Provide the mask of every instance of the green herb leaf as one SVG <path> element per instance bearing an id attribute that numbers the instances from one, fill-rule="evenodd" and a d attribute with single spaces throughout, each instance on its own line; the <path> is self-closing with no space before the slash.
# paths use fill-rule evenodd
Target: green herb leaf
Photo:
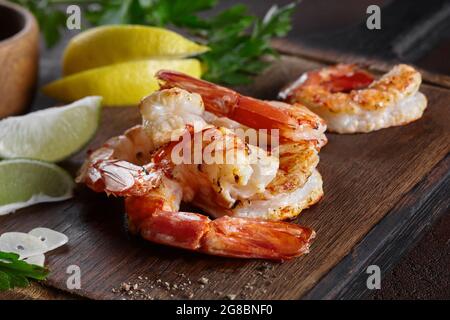
<path id="1" fill-rule="evenodd" d="M 10 287 L 10 282 L 8 274 L 7 274 L 4 272 L 0 271 L 0 292 L 3 291 L 8 290 Z"/>
<path id="2" fill-rule="evenodd" d="M 19 255 L 12 253 L 0 252 L 0 291 L 3 291 L 17 287 L 26 287 L 29 283 L 28 279 L 39 280 L 45 280 L 48 274 L 48 269 L 35 265 L 29 264 L 25 261 L 19 260 Z"/>
<path id="3" fill-rule="evenodd" d="M 227 10 L 211 20 L 212 27 L 208 34 L 208 46 L 212 49 L 200 57 L 206 66 L 206 73 L 203 77 L 209 81 L 233 85 L 245 84 L 249 83 L 254 76 L 264 71 L 271 64 L 263 59 L 268 56 L 278 56 L 270 46 L 270 40 L 274 37 L 279 37 L 284 36 L 291 30 L 291 19 L 293 11 L 295 8 L 295 2 L 283 7 L 273 6 L 268 12 L 263 19 L 260 19 L 247 15 L 245 6 L 238 5 Z M 248 31 L 249 27 L 252 29 L 250 33 Z"/>

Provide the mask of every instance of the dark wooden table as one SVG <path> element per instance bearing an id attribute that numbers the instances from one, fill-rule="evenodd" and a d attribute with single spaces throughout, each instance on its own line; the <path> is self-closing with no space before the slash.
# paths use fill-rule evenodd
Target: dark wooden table
<path id="1" fill-rule="evenodd" d="M 362 56 L 368 56 L 390 61 L 399 60 L 417 64 L 431 71 L 450 74 L 448 55 L 450 50 L 448 29 L 446 25 L 449 19 L 443 19 L 439 14 L 446 1 L 427 1 L 427 6 L 411 7 L 404 0 L 384 1 L 348 0 L 344 1 L 304 0 L 296 12 L 294 29 L 288 39 L 300 45 L 289 49 L 304 57 L 316 50 L 322 54 L 321 59 L 330 63 L 350 54 Z M 435 221 L 449 210 L 449 156 L 434 171 L 405 195 L 400 203 L 370 231 L 357 247 L 340 262 L 307 294 L 305 298 L 355 298 L 368 297 L 363 269 L 368 265 L 375 264 L 382 266 L 383 276 L 400 261 L 400 257 L 409 252 Z M 54 49 L 45 51 L 41 60 L 41 84 L 51 81 L 59 71 L 57 62 L 60 58 L 64 42 Z M 414 33 L 408 32 L 416 26 L 427 25 L 428 20 L 432 25 L 427 35 L 427 45 L 401 50 L 395 48 L 396 39 L 411 38 L 410 43 L 423 39 L 423 34 L 416 39 Z M 382 4 L 382 30 L 370 32 L 365 28 L 365 10 L 368 4 Z M 55 298 L 64 298 L 71 297 L 57 291 L 36 286 L 25 291 L 21 290 L 13 293 L 14 297 L 28 296 Z M 285 4 L 290 1 L 253 1 L 228 1 L 226 5 L 232 2 L 247 2 L 256 13 L 262 13 L 273 3 Z M 46 106 L 54 102 L 38 94 L 33 106 L 34 110 Z M 429 195 L 418 203 L 413 200 L 425 193 Z M 433 184 L 436 178 L 442 181 L 438 186 Z M 436 245 L 437 251 L 443 248 L 437 243 L 428 246 Z M 359 278 L 348 274 L 361 274 Z M 448 242 L 443 249 L 448 251 Z M 436 261 L 432 263 L 445 263 L 445 261 Z M 414 204 L 414 208 L 409 207 L 409 203 Z M 377 239 L 384 239 L 381 244 Z M 419 270 L 417 276 L 422 277 Z M 398 20 L 399 15 L 404 18 Z"/>
<path id="2" fill-rule="evenodd" d="M 450 6 L 450 2 L 445 0 L 416 1 L 404 0 L 344 0 L 340 1 L 318 0 L 303 0 L 296 11 L 293 30 L 288 37 L 290 41 L 312 49 L 327 50 L 339 54 L 357 55 L 391 61 L 401 61 L 414 64 L 428 71 L 450 76 Z M 394 251 L 395 255 L 404 254 L 397 264 L 392 263 L 383 272 L 384 279 L 382 289 L 374 293 L 373 297 L 387 299 L 410 299 L 414 298 L 431 299 L 450 299 L 450 293 L 450 216 L 448 208 L 447 213 L 435 223 L 431 220 L 425 223 L 423 232 L 405 246 L 405 241 L 399 240 L 400 246 L 404 246 L 403 250 Z M 366 11 L 367 5 L 378 4 L 381 8 L 382 30 L 369 31 L 365 27 Z M 284 4 L 291 2 L 282 0 L 261 2 L 257 0 L 246 1 L 260 15 L 273 3 Z M 442 197 L 449 195 L 448 186 Z"/>

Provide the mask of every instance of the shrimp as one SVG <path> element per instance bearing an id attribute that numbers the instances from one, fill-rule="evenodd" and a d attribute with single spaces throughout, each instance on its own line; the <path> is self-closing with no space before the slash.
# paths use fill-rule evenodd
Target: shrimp
<path id="1" fill-rule="evenodd" d="M 90 155 L 81 169 L 77 181 L 83 183 L 95 191 L 107 193 L 125 198 L 125 206 L 131 231 L 150 241 L 181 248 L 203 252 L 208 254 L 232 257 L 285 260 L 308 252 L 310 243 L 315 235 L 313 230 L 292 224 L 253 218 L 249 219 L 225 216 L 212 221 L 208 217 L 195 213 L 178 211 L 181 201 L 192 202 L 200 190 L 211 190 L 211 199 L 217 206 L 228 208 L 233 205 L 238 197 L 248 197 L 263 191 L 270 182 L 275 178 L 279 163 L 276 158 L 258 151 L 256 146 L 249 146 L 227 128 L 210 125 L 198 117 L 202 110 L 202 103 L 195 94 L 190 94 L 179 89 L 170 89 L 155 93 L 143 100 L 141 104 L 144 125 L 132 128 L 123 135 L 111 139 L 103 146 Z M 225 156 L 232 151 L 237 161 L 229 163 L 180 163 L 174 162 L 173 152 L 178 148 L 189 153 L 194 150 L 194 144 L 196 136 L 201 136 L 201 151 L 211 147 L 217 155 L 221 153 Z M 262 174 L 257 165 L 251 162 L 252 154 L 265 157 L 269 168 Z M 215 139 L 205 139 L 206 133 Z M 182 177 L 190 177 L 189 181 L 182 181 Z M 195 123 L 200 123 L 200 128 L 196 128 Z"/>
<path id="2" fill-rule="evenodd" d="M 280 165 L 275 177 L 267 186 L 264 192 L 255 195 L 246 200 L 239 202 L 233 209 L 233 216 L 246 217 L 263 217 L 272 220 L 283 220 L 296 217 L 304 210 L 318 202 L 323 196 L 322 177 L 316 168 L 319 161 L 318 151 L 313 143 L 306 141 L 302 143 L 290 143 L 279 145 Z"/>
<path id="3" fill-rule="evenodd" d="M 245 186 L 236 186 L 233 176 L 229 175 L 228 182 L 223 175 L 216 175 L 211 179 L 211 173 L 220 171 L 221 165 L 206 166 L 203 164 L 197 167 L 187 166 L 178 166 L 172 173 L 183 186 L 185 195 L 191 195 L 184 200 L 203 209 L 210 214 L 216 217 L 225 215 L 239 217 L 249 217 L 279 220 L 296 217 L 303 210 L 318 202 L 323 196 L 322 177 L 316 169 L 319 159 L 318 153 L 321 145 L 314 138 L 314 134 L 309 135 L 305 134 L 304 139 L 297 142 L 284 141 L 274 153 L 278 154 L 278 162 L 273 157 L 269 157 L 257 147 L 250 145 L 246 145 L 250 152 L 249 157 L 259 158 L 259 161 L 249 161 L 257 164 L 251 166 L 252 178 Z M 189 95 L 199 96 L 197 93 L 189 93 L 176 87 L 160 91 L 166 93 L 173 92 L 177 99 L 182 99 L 177 104 L 182 107 L 189 101 L 194 101 L 198 107 L 193 108 L 196 117 L 201 117 L 206 123 L 219 127 L 224 127 L 234 130 L 247 128 L 246 126 L 219 113 L 208 112 L 207 102 L 203 105 L 198 99 L 188 99 Z M 141 105 L 141 112 L 145 123 L 152 127 L 156 120 L 155 112 L 159 112 L 160 101 L 156 99 L 157 93 L 145 99 Z M 203 98 L 207 93 L 210 98 L 218 87 L 212 84 L 206 83 L 210 91 L 201 92 Z M 173 118 L 177 118 L 173 104 L 169 103 L 167 110 Z M 178 127 L 173 127 L 177 132 L 179 127 L 183 127 L 183 120 Z M 202 123 L 199 119 L 195 118 L 196 123 Z M 190 83 L 188 76 L 184 83 Z M 177 113 L 185 113 L 178 109 Z M 273 106 L 279 105 L 274 101 Z M 325 137 L 320 141 L 326 141 Z M 200 128 L 204 127 L 203 123 Z"/>
<path id="4" fill-rule="evenodd" d="M 76 179 L 76 183 L 85 183 L 88 187 L 97 192 L 104 192 L 108 194 L 113 194 L 117 196 L 125 195 L 132 195 L 139 196 L 144 195 L 158 185 L 163 175 L 163 171 L 155 168 L 155 164 L 150 161 L 154 147 L 151 141 L 148 139 L 142 126 L 138 125 L 128 130 L 122 135 L 110 139 L 100 148 L 91 153 L 81 168 Z"/>
<path id="5" fill-rule="evenodd" d="M 182 188 L 178 183 L 164 178 L 160 186 L 144 197 L 127 197 L 124 202 L 131 230 L 138 233 L 146 240 L 157 243 L 219 256 L 243 258 L 256 258 L 276 260 L 286 260 L 309 252 L 310 241 L 315 237 L 315 232 L 311 229 L 288 223 L 255 219 L 245 219 L 225 216 L 211 221 L 207 216 L 190 212 L 179 212 L 179 206 L 182 196 Z"/>
<path id="6" fill-rule="evenodd" d="M 272 220 L 282 220 L 296 217 L 305 209 L 317 203 L 323 196 L 323 183 L 321 175 L 316 168 L 319 162 L 319 152 L 315 140 L 305 140 L 297 142 L 285 141 L 271 152 L 278 155 L 279 163 L 275 174 L 273 174 L 273 167 L 264 166 L 264 161 L 257 162 L 253 174 L 258 176 L 260 181 L 265 178 L 264 189 L 259 188 L 255 194 L 240 192 L 235 198 L 231 199 L 228 206 L 218 206 L 214 188 L 205 187 L 206 183 L 194 184 L 191 181 L 202 179 L 202 171 L 191 174 L 185 170 L 180 170 L 182 174 L 177 174 L 177 178 L 186 189 L 185 194 L 193 194 L 187 201 L 204 210 L 215 217 L 227 216 L 262 218 Z M 207 123 L 215 126 L 228 128 L 237 132 L 245 132 L 246 127 L 235 121 L 225 117 L 220 117 L 205 110 L 202 116 Z M 251 157 L 260 157 L 259 148 L 255 148 L 249 143 Z M 257 144 L 265 149 L 260 140 L 254 140 Z"/>
<path id="7" fill-rule="evenodd" d="M 369 132 L 393 126 L 403 125 L 419 119 L 422 115 L 427 105 L 427 98 L 418 91 L 421 84 L 421 74 L 410 66 L 401 64 L 396 66 L 389 72 L 377 80 L 369 73 L 352 65 L 341 64 L 303 74 L 299 79 L 279 93 L 280 98 L 289 102 L 298 102 L 303 103 L 314 112 L 318 114 L 326 120 L 329 132 L 346 133 Z"/>
<path id="8" fill-rule="evenodd" d="M 203 117 L 204 107 L 201 97 L 178 88 L 172 88 L 154 93 L 143 100 L 140 106 L 145 130 L 154 143 L 159 145 L 176 144 L 175 150 L 171 149 L 165 152 L 159 152 L 158 161 L 168 163 L 177 160 L 176 166 L 171 174 L 179 180 L 183 176 L 187 177 L 186 182 L 185 194 L 194 194 L 205 185 L 209 185 L 217 196 L 210 198 L 227 208 L 234 203 L 238 195 L 245 196 L 264 190 L 267 184 L 275 177 L 279 163 L 278 157 L 271 156 L 266 152 L 254 146 L 250 146 L 231 130 L 222 126 L 217 126 L 207 123 Z M 200 141 L 200 145 L 196 146 L 202 150 L 199 160 L 195 152 L 195 141 Z M 202 185 L 194 183 L 200 176 L 205 178 Z M 179 156 L 180 151 L 188 151 L 183 155 L 181 160 Z M 264 163 L 264 174 L 258 171 Z M 166 128 L 170 134 L 166 133 L 159 128 Z M 159 137 L 156 142 L 154 136 Z"/>
<path id="9" fill-rule="evenodd" d="M 168 144 L 154 152 L 152 162 L 142 167 L 152 167 L 152 174 L 160 173 L 158 180 L 154 180 L 151 189 L 148 185 L 144 193 L 135 191 L 136 187 L 120 188 L 115 191 L 110 185 L 110 172 L 106 174 L 99 169 L 104 167 L 98 157 L 91 157 L 98 152 L 92 154 L 83 167 L 76 181 L 85 183 L 93 190 L 99 192 L 102 185 L 106 193 L 118 196 L 125 197 L 125 205 L 130 231 L 140 234 L 144 239 L 157 243 L 201 252 L 213 255 L 244 258 L 257 258 L 277 260 L 286 260 L 308 252 L 310 243 L 316 233 L 311 229 L 287 223 L 257 219 L 246 219 L 225 216 L 215 220 L 211 220 L 206 216 L 196 213 L 179 211 L 179 205 L 184 198 L 189 198 L 189 194 L 184 194 L 184 189 L 174 177 L 173 166 L 171 171 L 166 162 L 175 144 Z M 113 183 L 114 187 L 120 181 L 119 185 L 124 186 L 123 180 L 129 181 L 130 172 L 126 170 L 116 170 Z M 131 142 L 126 134 L 112 139 L 117 149 L 126 149 L 124 145 Z M 132 167 L 141 168 L 136 164 L 119 159 L 108 158 L 103 162 L 126 163 L 119 168 Z M 97 181 L 92 182 L 92 176 L 85 167 L 90 167 L 100 173 L 103 184 Z M 215 193 L 215 199 L 216 205 L 227 205 L 227 200 L 219 193 Z M 135 150 L 129 150 L 132 151 L 126 159 L 139 163 L 144 158 L 136 156 Z M 237 175 L 239 181 L 246 180 L 245 175 L 233 169 L 233 176 Z M 189 184 L 201 186 L 204 180 L 195 179 Z M 196 165 L 182 165 L 185 171 L 187 166 L 194 173 Z M 136 185 L 140 185 L 141 176 L 135 176 Z M 222 171 L 216 174 L 222 177 L 228 175 Z M 135 127 L 139 132 L 143 133 L 143 127 Z M 141 174 L 150 174 L 145 170 L 141 170 Z M 112 154 L 119 155 L 124 155 L 119 151 Z M 213 185 L 207 180 L 206 186 Z M 158 171 L 162 166 L 166 169 Z M 105 146 L 96 151 L 102 151 Z"/>
<path id="10" fill-rule="evenodd" d="M 315 141 L 319 149 L 328 142 L 325 135 L 326 127 L 324 120 L 300 104 L 295 106 L 289 104 L 276 101 L 264 101 L 241 95 L 233 90 L 174 71 L 160 70 L 156 76 L 160 81 L 162 90 L 177 87 L 192 93 L 197 93 L 202 97 L 206 110 L 220 117 L 225 117 L 235 121 L 245 126 L 256 129 L 274 129 L 279 130 L 280 137 L 285 140 L 296 141 L 310 140 Z"/>
<path id="11" fill-rule="evenodd" d="M 322 178 L 316 168 L 319 161 L 318 151 L 314 142 L 308 141 L 292 142 L 281 144 L 278 151 L 279 157 L 279 163 L 276 169 L 259 162 L 252 167 L 254 179 L 260 182 L 259 188 L 254 188 L 254 183 L 250 183 L 244 188 L 235 186 L 232 181 L 227 182 L 222 180 L 212 179 L 213 183 L 208 183 L 208 171 L 203 165 L 187 170 L 182 167 L 175 168 L 173 174 L 183 187 L 186 195 L 191 194 L 185 200 L 204 210 L 214 217 L 228 216 L 248 218 L 255 218 L 273 220 L 282 220 L 296 217 L 303 210 L 318 202 L 323 196 Z M 230 189 L 234 191 L 232 197 L 227 197 L 227 203 L 220 202 L 217 194 Z M 257 155 L 256 147 L 249 145 L 249 149 L 253 150 L 250 155 Z"/>

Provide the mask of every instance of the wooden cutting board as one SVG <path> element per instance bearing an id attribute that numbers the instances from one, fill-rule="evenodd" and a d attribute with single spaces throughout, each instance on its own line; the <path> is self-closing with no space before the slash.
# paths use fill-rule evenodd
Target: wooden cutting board
<path id="1" fill-rule="evenodd" d="M 450 161 L 448 155 L 450 148 L 450 90 L 424 84 L 422 90 L 429 98 L 429 106 L 421 120 L 406 126 L 386 129 L 368 134 L 346 135 L 328 134 L 329 144 L 321 150 L 319 169 L 323 176 L 325 196 L 320 203 L 302 213 L 297 222 L 316 229 L 317 237 L 308 255 L 283 263 L 213 257 L 152 244 L 129 235 L 124 227 L 123 201 L 95 193 L 82 186 L 78 187 L 75 198 L 61 203 L 37 205 L 0 218 L 0 233 L 11 231 L 28 231 L 41 225 L 65 233 L 70 239 L 69 244 L 47 255 L 47 261 L 51 274 L 44 288 L 38 286 L 14 292 L 28 298 L 72 297 L 50 289 L 54 288 L 80 296 L 95 299 L 139 298 L 139 296 L 116 293 L 111 291 L 125 282 L 138 285 L 145 290 L 146 298 L 159 299 L 176 299 L 190 297 L 194 299 L 218 299 L 233 295 L 238 299 L 286 299 L 339 297 L 339 292 L 352 288 L 353 280 L 361 276 L 379 252 L 389 253 L 386 267 L 395 260 L 430 221 L 448 210 L 448 188 Z M 242 88 L 245 92 L 264 98 L 274 98 L 280 88 L 306 70 L 320 66 L 319 62 L 297 57 L 284 56 L 277 62 L 249 88 Z M 100 130 L 88 148 L 98 147 L 108 138 L 139 122 L 139 115 L 136 108 L 113 109 L 105 108 Z M 78 265 L 81 271 L 81 290 L 68 290 L 66 284 L 69 275 L 65 272 L 70 265 Z M 85 150 L 62 164 L 74 174 L 84 160 Z M 207 284 L 197 282 L 203 277 L 209 280 Z"/>

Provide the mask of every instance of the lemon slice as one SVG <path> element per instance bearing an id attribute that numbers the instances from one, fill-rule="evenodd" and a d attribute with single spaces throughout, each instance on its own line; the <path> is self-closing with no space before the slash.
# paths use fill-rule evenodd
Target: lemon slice
<path id="1" fill-rule="evenodd" d="M 45 109 L 22 116 L 6 118 L 0 121 L 0 158 L 27 158 L 55 162 L 62 160 L 73 154 L 86 145 L 89 140 L 93 137 L 98 127 L 101 110 L 101 97 L 88 97 L 63 107 L 57 107 Z"/>
<path id="2" fill-rule="evenodd" d="M 84 32 L 74 37 L 69 43 L 64 52 L 63 59 L 63 74 L 67 75 L 91 69 L 108 65 L 136 60 L 155 59 L 179 59 L 200 54 L 210 49 L 209 48 L 195 43 L 174 32 L 162 28 L 133 25 L 112 25 L 94 28 Z"/>
<path id="3" fill-rule="evenodd" d="M 39 203 L 61 201 L 70 198 L 73 194 L 74 182 L 71 176 L 62 169 L 53 164 L 34 160 L 20 159 L 8 160 L 0 161 L 0 215 L 7 214 L 19 209 Z"/>
<path id="4" fill-rule="evenodd" d="M 201 73 L 201 65 L 199 61 L 194 59 L 185 59 L 181 60 L 147 60 L 117 64 L 85 71 L 57 80 L 47 85 L 43 88 L 43 92 L 47 95 L 61 101 L 73 101 L 89 95 L 98 95 L 104 98 L 103 103 L 107 106 L 133 106 L 139 104 L 141 99 L 159 88 L 158 82 L 155 77 L 156 72 L 162 69 L 168 69 L 182 72 L 195 77 L 200 77 Z"/>

